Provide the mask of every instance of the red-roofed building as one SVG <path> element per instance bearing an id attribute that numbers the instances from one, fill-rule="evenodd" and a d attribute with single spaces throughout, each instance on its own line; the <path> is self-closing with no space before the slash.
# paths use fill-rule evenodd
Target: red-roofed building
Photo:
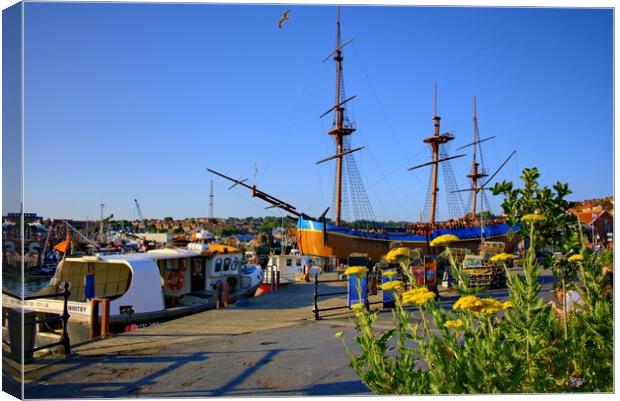
<path id="1" fill-rule="evenodd" d="M 583 223 L 594 229 L 593 233 L 599 238 L 594 238 L 606 243 L 607 241 L 613 239 L 607 234 L 613 234 L 613 216 L 608 211 L 604 210 L 599 212 L 588 211 L 582 212 L 576 212 L 574 213 L 579 219 Z"/>

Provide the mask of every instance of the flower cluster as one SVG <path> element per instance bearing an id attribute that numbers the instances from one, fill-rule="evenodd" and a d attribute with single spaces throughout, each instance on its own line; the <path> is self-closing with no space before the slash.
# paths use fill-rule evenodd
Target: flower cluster
<path id="1" fill-rule="evenodd" d="M 446 245 L 456 241 L 460 241 L 458 237 L 452 234 L 445 234 L 438 237 L 437 237 L 430 242 L 430 246 L 432 247 Z"/>
<path id="2" fill-rule="evenodd" d="M 399 257 L 405 257 L 410 258 L 411 256 L 411 251 L 409 248 L 405 247 L 401 247 L 390 250 L 386 256 L 386 260 L 391 263 L 397 261 Z"/>
<path id="3" fill-rule="evenodd" d="M 347 269 L 344 273 L 344 275 L 348 276 L 357 275 L 358 277 L 362 277 L 366 275 L 368 271 L 367 267 L 361 266 L 352 266 Z"/>
<path id="4" fill-rule="evenodd" d="M 517 256 L 515 255 L 502 252 L 491 257 L 490 261 L 493 262 L 506 262 L 512 260 L 517 259 Z"/>
<path id="5" fill-rule="evenodd" d="M 397 271 L 395 270 L 385 270 L 387 271 L 383 271 L 382 274 L 385 278 L 386 277 L 390 280 L 391 280 L 397 275 Z"/>
<path id="6" fill-rule="evenodd" d="M 402 304 L 413 304 L 418 306 L 423 305 L 434 298 L 436 294 L 430 291 L 425 287 L 418 288 L 402 293 Z"/>
<path id="7" fill-rule="evenodd" d="M 403 282 L 399 280 L 392 280 L 394 281 L 389 281 L 381 285 L 381 289 L 384 291 L 395 291 L 399 290 L 403 288 Z"/>
<path id="8" fill-rule="evenodd" d="M 449 328 L 458 328 L 463 326 L 464 324 L 462 320 L 460 319 L 456 319 L 458 320 L 448 320 L 444 323 L 444 327 Z"/>
<path id="9" fill-rule="evenodd" d="M 512 303 L 509 301 L 503 303 L 492 298 L 487 298 L 481 299 L 473 295 L 469 295 L 460 298 L 453 306 L 453 310 L 468 310 L 485 314 L 490 315 L 497 313 L 500 310 L 508 309 L 512 307 Z"/>
<path id="10" fill-rule="evenodd" d="M 547 219 L 544 215 L 538 214 L 526 214 L 520 219 L 523 221 L 527 223 L 534 223 L 543 222 Z"/>
<path id="11" fill-rule="evenodd" d="M 580 262 L 584 261 L 584 259 L 583 255 L 579 254 L 575 254 L 571 256 L 568 259 L 569 262 Z"/>

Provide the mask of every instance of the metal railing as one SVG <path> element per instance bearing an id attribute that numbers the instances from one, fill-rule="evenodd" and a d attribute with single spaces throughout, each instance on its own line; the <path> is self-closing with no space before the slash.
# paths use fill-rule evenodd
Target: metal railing
<path id="1" fill-rule="evenodd" d="M 69 283 L 64 282 L 64 291 L 50 294 L 25 296 L 21 297 L 19 295 L 5 289 L 1 292 L 10 297 L 24 301 L 46 298 L 50 298 L 63 297 L 64 299 L 62 314 L 55 316 L 40 318 L 35 318 L 29 321 L 23 320 L 24 330 L 26 326 L 35 326 L 41 323 L 62 322 L 62 333 L 59 341 L 52 343 L 43 345 L 27 349 L 24 343 L 24 355 L 34 355 L 34 352 L 47 348 L 62 345 L 66 356 L 70 355 L 70 340 L 68 334 L 68 321 L 70 316 L 68 312 L 68 301 L 70 294 L 69 287 Z M 8 311 L 3 311 L 3 319 L 8 319 L 8 329 L 11 330 L 10 325 L 16 323 L 8 317 Z M 14 345 L 7 341 L 3 337 L 2 342 L 12 348 Z M 36 337 L 36 327 L 34 327 L 33 333 Z"/>
<path id="2" fill-rule="evenodd" d="M 315 320 L 320 320 L 320 312 L 330 311 L 334 310 L 347 309 L 349 308 L 348 304 L 341 306 L 329 307 L 320 309 L 318 305 L 319 297 L 332 296 L 347 295 L 349 291 L 340 291 L 324 293 L 320 294 L 319 291 L 319 279 L 318 281 L 319 273 L 314 276 L 314 290 L 313 294 L 314 302 L 313 311 Z M 324 280 L 320 283 L 329 283 L 340 282 L 343 280 L 336 279 L 334 280 Z"/>
<path id="3" fill-rule="evenodd" d="M 323 293 L 319 293 L 319 283 L 328 283 L 341 282 L 343 281 L 338 279 L 332 280 L 323 280 L 319 281 L 319 276 L 317 273 L 314 277 L 314 293 L 313 291 L 314 302 L 312 311 L 314 315 L 315 320 L 321 320 L 320 312 L 332 311 L 334 310 L 349 309 L 348 300 L 347 300 L 345 305 L 322 308 L 319 308 L 319 297 L 333 296 L 348 295 L 349 293 L 348 289 L 344 291 L 339 291 Z M 379 288 L 378 283 L 379 275 L 373 272 L 374 273 L 367 273 L 366 277 L 368 285 L 366 285 L 365 304 L 366 309 L 370 312 L 370 305 L 383 304 L 383 301 L 379 301 L 369 302 L 369 295 L 377 295 Z"/>

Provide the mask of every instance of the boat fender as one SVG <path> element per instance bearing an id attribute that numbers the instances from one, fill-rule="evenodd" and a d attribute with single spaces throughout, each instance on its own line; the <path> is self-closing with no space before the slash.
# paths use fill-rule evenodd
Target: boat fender
<path id="1" fill-rule="evenodd" d="M 184 272 L 186 270 L 185 266 L 184 259 L 180 259 L 178 263 L 179 267 L 179 271 L 182 272 Z"/>
<path id="2" fill-rule="evenodd" d="M 168 285 L 169 288 L 173 290 L 178 290 L 182 288 L 184 284 L 184 276 L 182 272 L 180 271 L 170 271 L 167 276 L 167 280 L 166 281 Z"/>

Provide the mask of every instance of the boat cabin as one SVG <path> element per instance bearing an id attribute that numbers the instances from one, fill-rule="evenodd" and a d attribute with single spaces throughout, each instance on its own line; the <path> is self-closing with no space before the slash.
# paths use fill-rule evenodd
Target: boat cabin
<path id="1" fill-rule="evenodd" d="M 54 293 L 62 282 L 68 282 L 71 294 L 69 300 L 70 312 L 75 320 L 87 320 L 91 317 L 89 300 L 95 298 L 104 298 L 110 300 L 110 315 L 112 321 L 130 306 L 136 318 L 141 314 L 152 317 L 163 311 L 185 306 L 206 305 L 213 302 L 216 291 L 217 284 L 226 285 L 231 298 L 245 294 L 252 295 L 262 280 L 262 273 L 258 267 L 241 267 L 241 253 L 234 248 L 224 249 L 217 244 L 211 244 L 211 250 L 208 254 L 185 249 L 167 248 L 154 250 L 144 253 L 86 256 L 75 258 L 67 258 L 60 263 L 49 285 L 38 293 L 42 295 Z M 33 309 L 51 313 L 60 311 L 63 303 L 50 298 Z"/>

